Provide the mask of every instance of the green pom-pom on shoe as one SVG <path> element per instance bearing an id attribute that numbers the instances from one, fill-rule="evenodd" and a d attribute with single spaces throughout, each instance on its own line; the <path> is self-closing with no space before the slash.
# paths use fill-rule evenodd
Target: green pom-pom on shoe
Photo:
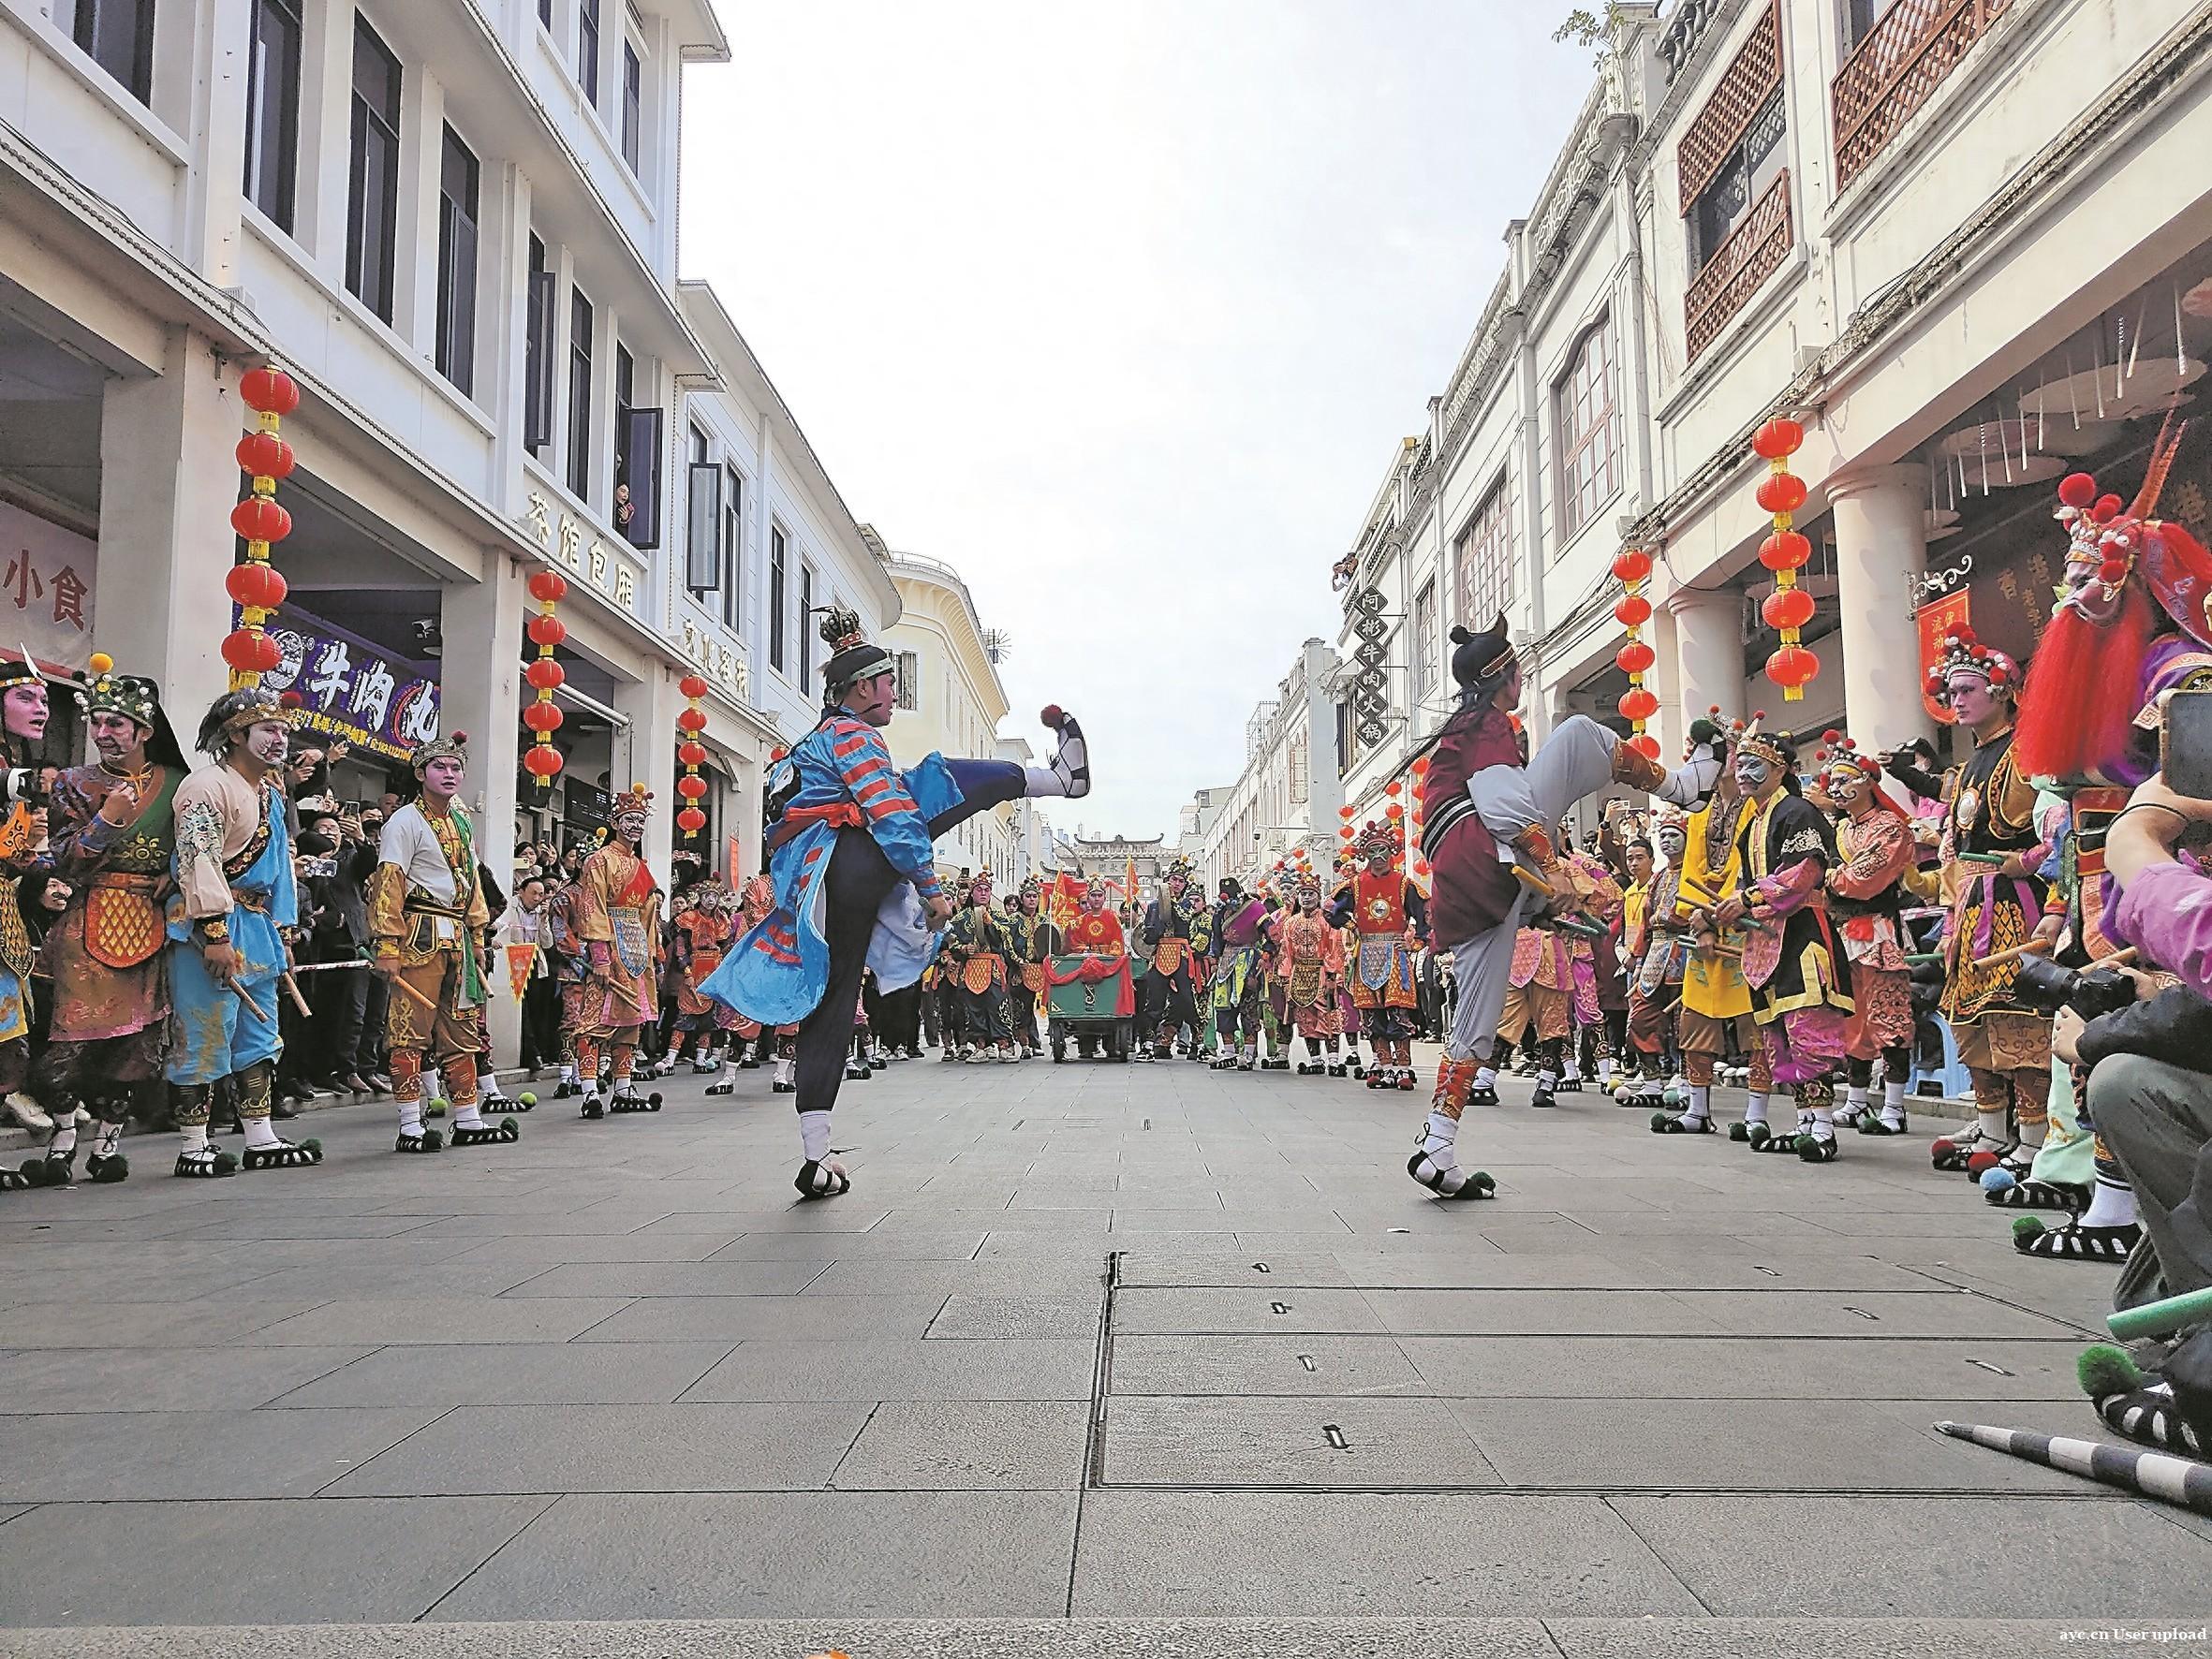
<path id="1" fill-rule="evenodd" d="M 441 1118 L 447 1115 L 449 1101 L 441 1096 L 425 1101 L 423 1108 L 423 1115 L 427 1118 Z"/>
<path id="2" fill-rule="evenodd" d="M 1666 1134 L 1670 1114 L 1661 1108 L 1653 1112 L 1649 1122 L 1650 1132 L 1657 1134 Z"/>
<path id="3" fill-rule="evenodd" d="M 2016 1244 L 2031 1240 L 2047 1230 L 2043 1222 L 2035 1216 L 2024 1216 L 2015 1219 L 2013 1225 L 2013 1235 Z"/>
<path id="4" fill-rule="evenodd" d="M 2094 1399 L 2133 1391 L 2145 1387 L 2146 1379 L 2141 1370 L 2125 1351 L 2112 1344 L 2096 1344 L 2085 1350 L 2077 1361 L 2077 1379 L 2085 1393 Z"/>
<path id="5" fill-rule="evenodd" d="M 539 1103 L 534 1092 L 524 1091 L 518 1097 L 519 1103 L 526 1108 L 533 1108 Z"/>

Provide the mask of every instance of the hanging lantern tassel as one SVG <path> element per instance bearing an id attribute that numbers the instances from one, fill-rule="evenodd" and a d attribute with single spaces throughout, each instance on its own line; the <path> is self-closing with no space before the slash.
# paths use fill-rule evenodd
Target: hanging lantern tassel
<path id="1" fill-rule="evenodd" d="M 688 840 L 705 827 L 708 818 L 699 804 L 709 787 L 700 770 L 707 756 L 700 738 L 709 720 L 702 703 L 709 686 L 703 676 L 689 673 L 679 682 L 679 689 L 689 704 L 678 716 L 679 741 L 677 758 L 686 770 L 675 785 L 686 804 L 677 814 L 675 823 Z"/>
<path id="2" fill-rule="evenodd" d="M 1758 504 L 1771 515 L 1773 530 L 1761 548 L 1760 562 L 1775 575 L 1776 588 L 1761 607 L 1763 620 L 1778 633 L 1780 643 L 1764 665 L 1767 677 L 1781 688 L 1785 703 L 1803 700 L 1804 687 L 1819 675 L 1819 660 L 1801 641 L 1802 628 L 1814 615 L 1815 604 L 1810 593 L 1800 584 L 1798 573 L 1811 558 L 1809 539 L 1793 529 L 1793 513 L 1803 506 L 1808 494 L 1804 481 L 1790 471 L 1788 459 L 1803 445 L 1805 430 L 1797 420 L 1778 416 L 1768 419 L 1753 437 L 1753 450 L 1770 463 L 1770 472 L 1755 492 Z"/>
<path id="3" fill-rule="evenodd" d="M 235 452 L 239 467 L 251 479 L 249 494 L 236 505 L 230 517 L 231 528 L 246 543 L 246 557 L 227 575 L 226 590 L 240 610 L 240 625 L 222 641 L 221 655 L 230 669 L 229 685 L 234 691 L 258 685 L 261 674 L 278 667 L 282 651 L 263 627 L 268 617 L 286 597 L 288 584 L 270 563 L 273 546 L 291 533 L 291 516 L 274 498 L 279 481 L 290 475 L 296 462 L 292 448 L 278 434 L 282 418 L 297 409 L 301 398 L 296 383 L 281 370 L 264 366 L 247 373 L 241 380 L 241 399 L 257 413 L 257 429 L 240 440 Z"/>
<path id="4" fill-rule="evenodd" d="M 542 569 L 531 574 L 527 589 L 539 609 L 527 624 L 527 636 L 539 653 L 525 668 L 525 683 L 535 690 L 535 700 L 523 709 L 523 723 L 535 736 L 523 759 L 524 767 L 536 778 L 541 790 L 549 787 L 554 776 L 562 770 L 563 758 L 552 737 L 563 723 L 563 713 L 554 701 L 555 690 L 565 683 L 565 671 L 554 656 L 556 648 L 566 638 L 566 627 L 555 613 L 568 590 L 567 580 L 554 570 Z"/>
<path id="5" fill-rule="evenodd" d="M 1626 593 L 1615 609 L 1615 619 L 1623 624 L 1627 639 L 1616 653 L 1615 663 L 1629 680 L 1629 686 L 1616 704 L 1619 714 L 1631 725 L 1630 747 L 1656 759 L 1659 749 L 1656 739 L 1647 732 L 1645 725 L 1658 709 L 1658 698 L 1644 683 L 1657 655 L 1642 633 L 1653 615 L 1652 605 L 1643 591 L 1650 579 L 1655 564 L 1650 553 L 1639 548 L 1625 548 L 1616 555 L 1612 567 L 1614 576 L 1622 582 Z"/>

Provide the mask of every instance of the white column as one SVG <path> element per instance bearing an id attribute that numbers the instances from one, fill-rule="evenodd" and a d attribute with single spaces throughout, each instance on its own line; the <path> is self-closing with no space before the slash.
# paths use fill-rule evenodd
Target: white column
<path id="1" fill-rule="evenodd" d="M 1688 711 L 1684 707 L 1676 646 L 1675 619 L 1671 609 L 1663 602 L 1656 608 L 1642 635 L 1656 654 L 1653 668 L 1645 678 L 1645 684 L 1659 698 L 1659 707 L 1646 728 L 1659 742 L 1661 758 L 1671 763 L 1680 753 L 1687 739 L 1688 721 L 1703 710 Z"/>
<path id="2" fill-rule="evenodd" d="M 1862 752 L 1883 753 L 1914 738 L 1934 736 L 1934 727 L 1922 699 L 1910 627 L 1917 579 L 1924 572 L 1926 474 L 1919 464 L 1900 464 L 1848 474 L 1830 481 L 1827 490 L 1836 533 L 1845 708 L 1851 732 Z"/>
<path id="3" fill-rule="evenodd" d="M 178 328 L 169 333 L 162 374 L 156 377 L 110 379 L 104 388 L 100 433 L 101 488 L 98 577 L 92 641 L 125 672 L 151 675 L 162 684 L 164 707 L 187 751 L 203 712 L 228 688 L 228 671 L 217 650 L 232 621 L 223 578 L 233 562 L 235 537 L 228 520 L 242 492 L 233 450 L 249 417 L 237 394 L 237 368 L 218 356 L 205 340 Z M 273 563 L 284 568 L 282 543 Z"/>
<path id="4" fill-rule="evenodd" d="M 652 811 L 643 844 L 645 859 L 665 888 L 671 878 L 671 856 L 674 843 L 673 817 L 685 803 L 674 792 L 676 734 L 675 716 L 686 705 L 675 688 L 678 671 L 649 658 L 641 665 L 641 680 L 617 683 L 612 704 L 630 723 L 615 734 L 611 760 L 610 793 L 617 797 L 640 782 L 652 792 Z"/>
<path id="5" fill-rule="evenodd" d="M 1687 725 L 1717 705 L 1723 720 L 1744 717 L 1744 646 L 1742 635 L 1742 596 L 1733 590 L 1681 590 L 1670 595 L 1664 606 L 1672 620 L 1674 643 L 1674 692 Z"/>
<path id="6" fill-rule="evenodd" d="M 478 857 L 511 899 L 517 765 L 521 728 L 523 625 L 528 604 L 522 567 L 510 557 L 495 554 L 487 559 L 488 580 L 469 586 L 446 586 L 441 592 L 440 624 L 446 643 L 441 664 L 440 723 L 442 733 L 465 732 L 469 737 L 469 764 L 464 797 L 476 825 Z M 495 1064 L 519 1054 L 520 1006 L 510 993 L 503 962 L 494 962 L 488 1014 Z"/>

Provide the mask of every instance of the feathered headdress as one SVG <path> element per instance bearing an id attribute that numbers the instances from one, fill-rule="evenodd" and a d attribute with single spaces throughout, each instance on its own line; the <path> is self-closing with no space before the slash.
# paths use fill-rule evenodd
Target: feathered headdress
<path id="1" fill-rule="evenodd" d="M 845 606 L 833 604 L 817 609 L 818 636 L 829 645 L 833 653 L 823 667 L 825 697 L 835 698 L 859 681 L 882 670 L 892 660 L 888 651 L 866 639 L 863 624 L 856 610 Z"/>

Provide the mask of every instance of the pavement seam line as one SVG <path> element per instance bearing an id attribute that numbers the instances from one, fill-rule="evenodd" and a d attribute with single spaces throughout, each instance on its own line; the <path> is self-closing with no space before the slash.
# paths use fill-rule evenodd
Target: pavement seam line
<path id="1" fill-rule="evenodd" d="M 1714 1610 L 1678 1571 L 1641 1533 L 1630 1520 L 1617 1508 L 1612 1496 L 1601 1496 L 1598 1501 L 1608 1512 L 1613 1514 L 1651 1557 L 1684 1591 L 1708 1618 L 1716 1616 Z"/>
<path id="2" fill-rule="evenodd" d="M 457 1402 L 449 1405 L 415 1430 L 356 1463 L 351 1468 L 323 1483 L 305 1495 L 310 1499 L 319 1497 L 329 1487 L 355 1475 L 384 1455 L 409 1441 L 460 1408 Z"/>
<path id="3" fill-rule="evenodd" d="M 823 1491 L 844 1490 L 836 1485 L 837 1475 L 886 1402 L 878 1401 L 871 1403 L 866 1417 L 824 1479 Z"/>
<path id="4" fill-rule="evenodd" d="M 529 1517 L 478 1564 L 408 1622 L 421 1622 L 444 1602 L 467 1583 L 510 1544 L 544 1516 L 568 1494 L 559 1494 L 549 1498 L 544 1505 Z"/>
<path id="5" fill-rule="evenodd" d="M 363 1360 L 388 1351 L 392 1344 L 384 1344 L 370 1349 L 313 1376 L 268 1400 L 262 1402 L 251 1409 L 298 1409 L 284 1407 L 282 1402 L 297 1393 Z"/>
<path id="6" fill-rule="evenodd" d="M 1104 1425 L 1106 1403 L 1111 1388 L 1112 1319 L 1123 1252 L 1114 1250 L 1108 1253 L 1101 1279 L 1100 1313 L 1094 1361 L 1090 1411 L 1087 1416 L 1083 1480 L 1078 1484 L 1064 1614 L 1072 1620 L 1080 1562 L 1081 1537 L 1089 1490 L 1103 1487 Z"/>

